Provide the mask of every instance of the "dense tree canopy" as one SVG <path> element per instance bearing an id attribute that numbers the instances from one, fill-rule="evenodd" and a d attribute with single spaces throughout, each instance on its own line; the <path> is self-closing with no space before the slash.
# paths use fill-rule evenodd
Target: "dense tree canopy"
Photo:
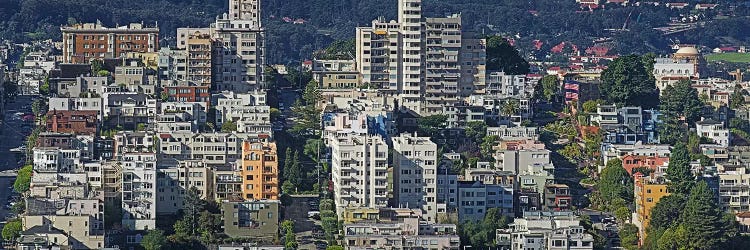
<path id="1" fill-rule="evenodd" d="M 640 56 L 634 55 L 619 57 L 619 58 L 610 63 L 608 68 L 602 74 L 602 82 L 600 86 L 600 91 L 608 103 L 615 103 L 621 105 L 636 106 L 640 106 L 646 109 L 658 106 L 658 94 L 656 91 L 655 82 L 651 78 L 648 71 L 647 65 L 644 65 L 643 60 Z"/>
<path id="2" fill-rule="evenodd" d="M 605 201 L 611 201 L 618 198 L 627 201 L 632 201 L 633 197 L 633 182 L 628 172 L 623 168 L 621 159 L 608 160 L 606 167 L 602 171 L 600 179 L 597 186 L 598 190 Z M 617 209 L 619 207 L 613 207 L 611 210 Z"/>
<path id="3" fill-rule="evenodd" d="M 492 36 L 492 37 L 487 38 L 486 54 L 487 52 L 487 70 L 494 71 L 502 71 L 507 74 L 514 75 L 525 74 L 529 73 L 529 63 L 524 58 L 520 56 L 518 51 L 504 38 L 499 36 Z"/>
<path id="4" fill-rule="evenodd" d="M 690 155 L 685 144 L 681 142 L 678 142 L 673 149 L 670 158 L 669 164 L 666 173 L 667 177 L 670 181 L 668 188 L 671 193 L 678 193 L 687 195 L 695 182 L 695 177 L 691 171 L 690 160 Z"/>
<path id="5" fill-rule="evenodd" d="M 691 87 L 691 82 L 687 80 L 680 80 L 673 86 L 671 85 L 666 87 L 660 98 L 661 101 L 660 106 L 660 110 L 665 113 L 665 115 L 675 118 L 683 118 L 688 124 L 692 124 L 700 118 L 700 113 L 703 106 L 702 102 L 700 100 L 696 89 Z"/>

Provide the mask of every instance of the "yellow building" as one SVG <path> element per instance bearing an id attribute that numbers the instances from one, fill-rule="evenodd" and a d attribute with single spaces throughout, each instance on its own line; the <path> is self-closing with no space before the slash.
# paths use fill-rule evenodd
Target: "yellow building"
<path id="1" fill-rule="evenodd" d="M 350 208 L 345 208 L 342 216 L 344 223 L 354 223 L 365 220 L 374 221 L 379 220 L 380 208 L 354 207 Z"/>
<path id="2" fill-rule="evenodd" d="M 242 190 L 243 198 L 250 200 L 258 200 L 263 199 L 274 200 L 278 200 L 279 191 L 278 170 L 278 162 L 276 144 L 273 142 L 268 143 L 258 142 L 252 142 L 246 141 L 243 143 L 242 160 L 242 167 L 240 170 L 240 176 L 242 176 Z"/>
<path id="3" fill-rule="evenodd" d="M 152 69 L 157 70 L 158 68 L 159 53 L 157 52 L 128 52 L 126 55 L 127 58 L 140 59 L 142 64 L 146 67 Z"/>
<path id="4" fill-rule="evenodd" d="M 639 244 L 642 244 L 646 236 L 646 230 L 649 224 L 651 211 L 660 199 L 669 195 L 666 184 L 658 181 L 651 177 L 645 177 L 638 173 L 635 176 L 634 199 L 636 211 L 633 221 L 635 225 L 639 228 Z"/>

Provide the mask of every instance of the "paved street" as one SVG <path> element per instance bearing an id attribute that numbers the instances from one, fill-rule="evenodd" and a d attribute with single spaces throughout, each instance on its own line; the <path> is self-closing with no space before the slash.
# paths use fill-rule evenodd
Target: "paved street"
<path id="1" fill-rule="evenodd" d="M 0 145 L 0 170 L 16 169 L 24 163 L 18 161 L 23 159 L 23 155 L 14 152 L 10 152 L 10 149 L 24 145 L 26 136 L 30 134 L 33 129 L 33 122 L 24 122 L 21 116 L 16 115 L 16 113 L 21 113 L 28 114 L 32 112 L 31 105 L 33 97 L 29 96 L 17 96 L 14 100 L 6 103 L 6 110 L 3 116 L 2 129 L 0 129 L 0 135 L 2 138 Z"/>
<path id="2" fill-rule="evenodd" d="M 284 220 L 292 220 L 294 223 L 295 232 L 299 245 L 299 249 L 316 249 L 316 242 L 324 239 L 314 237 L 314 232 L 321 232 L 320 221 L 308 218 L 308 213 L 310 210 L 309 202 L 319 202 L 319 197 L 297 196 L 296 195 L 291 197 L 292 202 L 284 208 Z"/>

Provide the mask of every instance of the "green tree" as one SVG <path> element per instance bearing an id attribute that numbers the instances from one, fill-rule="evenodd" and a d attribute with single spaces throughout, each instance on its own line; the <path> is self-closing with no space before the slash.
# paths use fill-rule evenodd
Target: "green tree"
<path id="1" fill-rule="evenodd" d="M 701 181 L 694 186 L 690 192 L 690 196 L 687 201 L 680 217 L 680 221 L 685 228 L 686 235 L 689 241 L 685 242 L 690 249 L 712 249 L 717 246 L 721 245 L 728 241 L 730 237 L 727 233 L 730 229 L 729 226 L 734 225 L 725 220 L 724 214 L 717 203 L 713 192 L 705 181 Z"/>
<path id="2" fill-rule="evenodd" d="M 165 236 L 163 231 L 159 229 L 155 229 L 150 231 L 142 238 L 141 245 L 144 249 L 149 250 L 159 250 L 163 248 L 166 244 L 166 236 Z"/>
<path id="3" fill-rule="evenodd" d="M 282 185 L 281 188 L 283 193 L 288 194 L 292 194 L 294 193 L 296 188 L 294 184 L 290 181 L 289 180 L 285 180 Z"/>
<path id="4" fill-rule="evenodd" d="M 745 91 L 740 84 L 736 84 L 734 87 L 732 94 L 730 96 L 729 102 L 729 106 L 730 108 L 735 110 L 743 106 L 744 106 L 746 93 Z"/>
<path id="5" fill-rule="evenodd" d="M 320 139 L 308 139 L 305 143 L 303 150 L 303 153 L 309 157 L 313 160 L 317 162 L 319 161 L 318 156 L 320 154 L 325 154 L 325 146 L 322 140 Z"/>
<path id="6" fill-rule="evenodd" d="M 326 210 L 333 210 L 334 208 L 334 201 L 330 199 L 323 199 L 320 201 L 319 208 L 321 211 Z"/>
<path id="7" fill-rule="evenodd" d="M 418 124 L 419 130 L 423 135 L 430 136 L 434 136 L 438 130 L 444 127 L 448 117 L 447 115 L 432 115 L 418 118 L 417 122 Z"/>
<path id="8" fill-rule="evenodd" d="M 666 173 L 670 182 L 668 186 L 670 193 L 688 194 L 695 181 L 695 177 L 692 172 L 690 164 L 690 155 L 685 144 L 681 142 L 678 142 L 673 149 L 671 154 L 670 159 Z"/>
<path id="9" fill-rule="evenodd" d="M 594 113 L 597 111 L 598 105 L 602 104 L 605 102 L 603 100 L 599 99 L 595 100 L 589 100 L 583 103 L 583 111 L 587 113 Z"/>
<path id="10" fill-rule="evenodd" d="M 496 71 L 503 71 L 507 74 L 512 75 L 524 75 L 529 73 L 530 65 L 509 42 L 509 41 L 500 36 L 492 36 L 487 38 L 486 55 L 487 53 L 487 70 Z"/>
<path id="11" fill-rule="evenodd" d="M 34 116 L 40 117 L 47 112 L 48 108 L 46 101 L 42 99 L 36 99 L 32 104 L 32 112 L 36 115 Z"/>
<path id="12" fill-rule="evenodd" d="M 192 234 L 191 229 L 192 231 L 188 218 L 182 218 L 184 219 L 177 220 L 173 225 L 174 234 L 171 237 L 175 239 L 175 241 L 184 242 L 188 241 Z"/>
<path id="13" fill-rule="evenodd" d="M 611 201 L 619 198 L 627 202 L 632 201 L 633 197 L 633 183 L 631 177 L 623 167 L 621 159 L 608 160 L 606 167 L 602 171 L 600 179 L 597 185 L 597 189 L 601 195 L 604 201 Z M 609 211 L 614 211 L 622 205 L 614 205 L 613 201 L 608 208 Z"/>
<path id="14" fill-rule="evenodd" d="M 651 79 L 644 65 L 641 57 L 636 55 L 630 55 L 617 58 L 609 64 L 607 69 L 603 71 L 601 79 L 600 91 L 608 103 L 613 103 L 621 105 L 636 106 L 640 106 L 644 108 L 653 108 L 657 106 L 658 102 L 658 94 L 656 90 L 655 82 Z"/>
<path id="15" fill-rule="evenodd" d="M 200 212 L 205 209 L 205 201 L 200 198 L 200 192 L 197 187 L 193 186 L 188 189 L 184 197 L 183 212 L 184 218 L 188 224 L 190 235 L 196 235 L 197 230 L 198 226 Z"/>
<path id="16" fill-rule="evenodd" d="M 92 75 L 96 75 L 99 71 L 104 70 L 104 62 L 101 60 L 96 59 L 90 61 L 91 67 L 91 71 Z"/>
<path id="17" fill-rule="evenodd" d="M 22 227 L 22 222 L 19 220 L 15 219 L 15 220 L 8 221 L 4 226 L 2 230 L 2 236 L 4 240 L 8 241 L 12 241 L 16 239 L 20 234 L 23 228 Z"/>
<path id="18" fill-rule="evenodd" d="M 24 165 L 18 172 L 17 177 L 14 182 L 13 187 L 15 192 L 20 193 L 24 193 L 29 190 L 30 186 L 31 179 L 33 171 L 33 166 L 31 165 Z"/>
<path id="19" fill-rule="evenodd" d="M 503 114 L 504 115 L 508 117 L 512 116 L 518 113 L 519 109 L 519 104 L 518 100 L 512 99 L 508 99 L 503 105 L 501 110 Z"/>
<path id="20" fill-rule="evenodd" d="M 620 206 L 622 207 L 616 208 L 614 211 L 616 219 L 617 217 L 618 222 L 622 224 L 630 221 L 631 213 L 630 209 L 624 206 Z"/>
<path id="21" fill-rule="evenodd" d="M 270 108 L 270 115 L 271 121 L 280 121 L 282 120 L 281 115 L 282 117 L 282 114 L 280 110 L 276 108 Z"/>
<path id="22" fill-rule="evenodd" d="M 581 149 L 578 145 L 574 143 L 570 143 L 565 146 L 560 150 L 560 154 L 567 158 L 569 161 L 573 162 L 577 162 L 583 159 L 584 155 Z"/>
<path id="23" fill-rule="evenodd" d="M 39 88 L 39 93 L 44 96 L 50 95 L 49 94 L 50 89 L 49 76 L 46 76 L 44 82 Z"/>
<path id="24" fill-rule="evenodd" d="M 692 124 L 699 119 L 703 105 L 698 96 L 697 90 L 691 86 L 691 81 L 687 80 L 680 80 L 673 86 L 671 85 L 666 87 L 660 98 L 660 110 L 665 113 L 666 116 L 670 116 L 676 118 L 684 117 L 685 123 Z"/>
<path id="25" fill-rule="evenodd" d="M 497 145 L 500 141 L 500 137 L 497 135 L 488 135 L 483 138 L 480 148 L 481 156 L 486 158 L 491 156 L 494 151 L 493 147 Z"/>
<path id="26" fill-rule="evenodd" d="M 237 125 L 235 122 L 231 121 L 225 121 L 223 124 L 222 122 L 221 131 L 227 133 L 237 131 Z"/>
<path id="27" fill-rule="evenodd" d="M 487 125 L 484 121 L 471 121 L 466 123 L 465 128 L 465 133 L 467 138 L 468 138 L 479 145 L 482 141 L 483 137 L 486 135 Z"/>
<path id="28" fill-rule="evenodd" d="M 638 250 L 638 228 L 632 224 L 628 223 L 623 225 L 619 231 L 619 235 L 621 242 L 622 247 L 628 250 Z"/>
<path id="29" fill-rule="evenodd" d="M 536 99 L 543 99 L 549 102 L 551 102 L 559 90 L 560 86 L 558 77 L 554 75 L 547 75 L 540 79 L 535 88 L 536 94 Z"/>
<path id="30" fill-rule="evenodd" d="M 651 232 L 662 231 L 676 224 L 683 208 L 684 208 L 686 200 L 684 196 L 680 194 L 671 194 L 660 199 L 651 211 L 648 233 L 650 236 Z"/>
<path id="31" fill-rule="evenodd" d="M 199 233 L 201 237 L 201 241 L 205 244 L 210 244 L 215 242 L 218 240 L 218 236 L 221 231 L 222 222 L 220 214 L 214 214 L 206 210 L 202 210 L 200 214 L 198 221 L 199 228 Z"/>

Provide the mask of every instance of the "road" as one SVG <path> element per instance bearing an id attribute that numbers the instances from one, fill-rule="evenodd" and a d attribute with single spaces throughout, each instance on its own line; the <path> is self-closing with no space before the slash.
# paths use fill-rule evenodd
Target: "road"
<path id="1" fill-rule="evenodd" d="M 23 155 L 14 152 L 10 152 L 10 149 L 22 146 L 25 144 L 26 138 L 31 132 L 33 129 L 33 122 L 25 122 L 15 114 L 18 113 L 32 113 L 31 106 L 33 98 L 32 96 L 16 96 L 15 99 L 6 103 L 6 110 L 3 116 L 2 128 L 0 130 L 0 136 L 2 139 L 2 143 L 0 143 L 0 171 L 12 169 L 15 169 L 22 165 Z"/>
<path id="2" fill-rule="evenodd" d="M 292 220 L 294 223 L 294 229 L 299 245 L 298 249 L 316 249 L 316 242 L 325 240 L 322 238 L 317 238 L 312 234 L 315 232 L 322 232 L 321 224 L 319 220 L 315 220 L 308 218 L 308 211 L 310 211 L 309 202 L 315 202 L 319 203 L 319 197 L 310 197 L 292 196 L 290 204 L 284 208 L 284 220 Z"/>

